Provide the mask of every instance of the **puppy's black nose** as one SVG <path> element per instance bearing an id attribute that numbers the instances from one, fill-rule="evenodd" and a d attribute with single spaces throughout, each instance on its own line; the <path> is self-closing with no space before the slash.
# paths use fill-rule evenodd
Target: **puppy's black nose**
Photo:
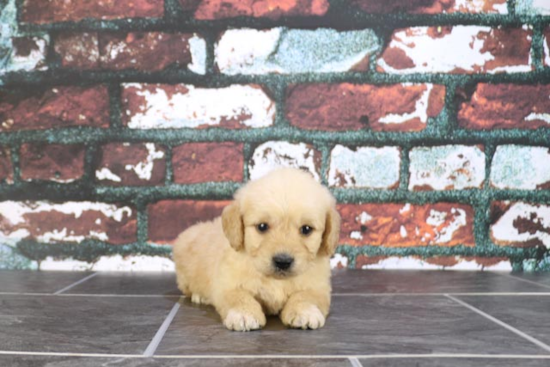
<path id="1" fill-rule="evenodd" d="M 287 254 L 278 254 L 273 257 L 273 263 L 276 269 L 285 271 L 289 269 L 292 265 L 294 261 L 293 257 Z"/>

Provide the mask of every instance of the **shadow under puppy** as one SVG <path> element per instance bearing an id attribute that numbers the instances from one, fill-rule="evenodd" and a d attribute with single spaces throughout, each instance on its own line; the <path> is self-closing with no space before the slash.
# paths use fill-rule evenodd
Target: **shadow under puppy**
<path id="1" fill-rule="evenodd" d="M 330 258 L 339 240 L 340 217 L 335 207 L 335 201 L 328 190 L 313 179 L 310 174 L 296 169 L 284 168 L 276 170 L 257 180 L 248 183 L 235 194 L 233 202 L 223 210 L 222 216 L 212 221 L 196 224 L 179 235 L 174 247 L 174 260 L 176 265 L 178 288 L 195 303 L 210 304 L 214 306 L 228 329 L 240 331 L 254 330 L 265 326 L 266 315 L 279 315 L 283 323 L 289 327 L 307 329 L 317 329 L 324 325 L 330 306 Z"/>

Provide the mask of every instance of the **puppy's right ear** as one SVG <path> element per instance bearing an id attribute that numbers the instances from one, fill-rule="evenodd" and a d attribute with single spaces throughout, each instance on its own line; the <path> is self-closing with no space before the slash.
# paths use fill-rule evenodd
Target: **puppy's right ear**
<path id="1" fill-rule="evenodd" d="M 244 246 L 244 225 L 240 211 L 239 203 L 235 201 L 226 207 L 225 207 L 222 213 L 222 224 L 224 233 L 230 244 L 236 251 L 240 251 Z"/>

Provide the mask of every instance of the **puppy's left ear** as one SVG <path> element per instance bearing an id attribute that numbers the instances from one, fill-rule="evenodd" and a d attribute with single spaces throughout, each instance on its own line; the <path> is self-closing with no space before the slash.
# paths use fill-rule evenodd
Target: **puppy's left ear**
<path id="1" fill-rule="evenodd" d="M 231 246 L 237 251 L 243 249 L 244 245 L 244 225 L 240 211 L 240 207 L 237 201 L 233 201 L 229 206 L 225 207 L 222 213 L 222 224 L 224 233 L 226 237 L 229 241 Z"/>
<path id="2" fill-rule="evenodd" d="M 334 253 L 339 241 L 340 231 L 340 225 L 341 221 L 340 216 L 334 206 L 327 212 L 324 234 L 323 234 L 321 246 L 319 250 L 320 255 L 332 256 Z"/>

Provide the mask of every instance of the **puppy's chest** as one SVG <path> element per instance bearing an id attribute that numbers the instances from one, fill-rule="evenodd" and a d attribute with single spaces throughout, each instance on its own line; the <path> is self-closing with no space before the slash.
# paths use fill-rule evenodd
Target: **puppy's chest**
<path id="1" fill-rule="evenodd" d="M 279 313 L 283 308 L 287 301 L 289 297 L 289 291 L 283 287 L 279 286 L 275 286 L 272 284 L 262 284 L 257 287 L 255 294 L 256 298 L 262 305 L 266 313 L 274 315 Z"/>

